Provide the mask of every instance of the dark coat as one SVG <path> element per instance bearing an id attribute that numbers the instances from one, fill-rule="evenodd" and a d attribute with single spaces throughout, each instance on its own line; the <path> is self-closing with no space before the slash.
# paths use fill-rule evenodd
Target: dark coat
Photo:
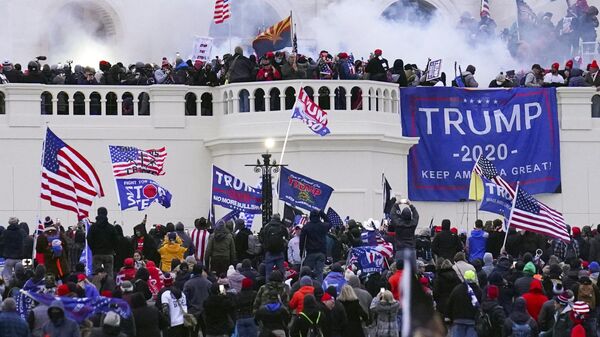
<path id="1" fill-rule="evenodd" d="M 235 54 L 229 62 L 229 68 L 225 76 L 229 79 L 229 83 L 243 82 L 247 82 L 254 81 L 256 75 L 255 72 L 255 65 L 246 57 L 242 55 Z"/>
<path id="2" fill-rule="evenodd" d="M 456 286 L 461 283 L 461 281 L 455 271 L 454 271 L 450 265 L 450 268 L 444 269 L 439 270 L 435 279 L 433 283 L 433 295 L 435 300 L 437 304 L 437 310 L 444 316 L 448 316 L 448 302 L 450 295 Z"/>
<path id="3" fill-rule="evenodd" d="M 477 316 L 478 309 L 472 306 L 470 295 L 468 295 L 466 283 L 461 283 L 455 287 L 450 296 L 448 302 L 448 317 L 452 320 L 462 319 L 475 320 Z M 481 304 L 482 294 L 481 290 L 475 283 L 468 283 Z"/>
<path id="4" fill-rule="evenodd" d="M 328 223 L 320 221 L 320 216 L 317 211 L 312 211 L 310 215 L 310 220 L 307 224 L 303 226 L 300 237 L 300 248 L 302 255 L 314 253 L 321 253 L 326 255 L 326 240 L 327 234 L 332 225 Z"/>
<path id="5" fill-rule="evenodd" d="M 320 327 L 321 331 L 325 330 L 327 318 L 323 310 L 318 310 L 308 312 L 304 312 L 304 315 L 300 315 L 298 317 L 292 324 L 290 331 L 290 337 L 303 337 L 308 335 L 308 331 L 312 325 L 308 320 L 309 319 Z M 307 319 L 303 316 L 305 315 L 309 317 Z"/>
<path id="6" fill-rule="evenodd" d="M 512 327 L 514 323 L 521 325 L 525 324 L 529 324 L 531 331 L 530 337 L 538 337 L 538 329 L 537 322 L 527 313 L 525 305 L 525 300 L 521 298 L 516 300 L 511 313 L 507 319 L 506 317 L 504 328 L 504 336 L 512 336 Z"/>
<path id="7" fill-rule="evenodd" d="M 415 235 L 414 235 L 419 219 L 419 215 L 414 205 L 411 204 L 400 211 L 400 204 L 394 204 L 390 212 L 391 222 L 395 230 L 395 248 L 397 252 L 405 248 L 410 248 L 414 249 L 416 245 L 415 240 Z"/>
<path id="8" fill-rule="evenodd" d="M 204 310 L 204 303 L 208 297 L 210 288 L 212 284 L 206 277 L 199 275 L 195 275 L 187 281 L 184 285 L 183 290 L 186 296 L 187 303 L 190 313 L 202 313 Z"/>
<path id="9" fill-rule="evenodd" d="M 88 238 L 88 243 L 93 255 L 115 255 L 115 245 L 118 241 L 117 233 L 114 227 L 110 224 L 105 216 L 96 216 L 96 222 L 90 226 L 87 238 Z"/>
<path id="10" fill-rule="evenodd" d="M 463 246 L 458 236 L 454 234 L 449 230 L 443 230 L 435 236 L 432 243 L 432 252 L 439 257 L 441 257 L 449 260 L 453 260 L 454 256 L 457 252 L 461 251 Z"/>
<path id="11" fill-rule="evenodd" d="M 204 317 L 206 325 L 206 335 L 229 335 L 234 329 L 233 323 L 234 305 L 228 296 L 221 295 L 210 295 L 204 303 Z"/>
<path id="12" fill-rule="evenodd" d="M 123 267 L 124 259 L 133 256 L 133 251 L 131 243 L 128 238 L 124 237 L 123 232 L 121 226 L 118 225 L 114 226 L 117 235 L 117 240 L 115 244 L 114 272 L 115 271 L 117 272 Z"/>
<path id="13" fill-rule="evenodd" d="M 271 336 L 269 332 L 276 330 L 287 330 L 288 323 L 290 319 L 290 314 L 288 310 L 285 306 L 278 302 L 276 303 L 269 303 L 260 307 L 257 311 L 255 315 L 255 320 L 260 327 L 261 325 L 259 337 L 267 336 Z"/>
<path id="14" fill-rule="evenodd" d="M 503 309 L 496 300 L 484 300 L 481 307 L 483 312 L 489 316 L 492 329 L 492 333 L 490 337 L 502 337 L 503 329 L 505 321 L 505 314 Z"/>
<path id="15" fill-rule="evenodd" d="M 12 224 L 2 233 L 2 239 L 4 242 L 4 247 L 2 256 L 7 259 L 23 259 L 24 236 L 18 224 Z"/>
<path id="16" fill-rule="evenodd" d="M 342 336 L 347 337 L 364 337 L 364 332 L 362 326 L 362 322 L 365 322 L 365 324 L 369 324 L 369 315 L 363 309 L 360 304 L 358 300 L 352 301 L 340 301 L 343 305 L 345 309 L 348 320 L 348 324 L 344 327 Z"/>
<path id="17" fill-rule="evenodd" d="M 161 337 L 160 326 L 161 319 L 159 310 L 154 306 L 147 306 L 143 299 L 135 296 L 132 299 L 132 312 L 135 323 L 137 335 L 147 337 Z"/>
<path id="18" fill-rule="evenodd" d="M 134 232 L 139 231 L 144 239 L 142 249 L 142 254 L 146 259 L 154 261 L 156 265 L 160 265 L 160 256 L 158 253 L 158 247 L 156 242 L 147 232 L 144 224 L 139 224 L 134 227 Z M 138 241 L 135 233 L 131 240 L 132 250 L 134 251 L 138 249 Z"/>
<path id="19" fill-rule="evenodd" d="M 504 239 L 505 233 L 504 231 L 492 231 L 491 233 L 490 231 L 486 244 L 486 251 L 491 253 L 495 260 L 500 255 L 500 251 L 502 247 Z"/>

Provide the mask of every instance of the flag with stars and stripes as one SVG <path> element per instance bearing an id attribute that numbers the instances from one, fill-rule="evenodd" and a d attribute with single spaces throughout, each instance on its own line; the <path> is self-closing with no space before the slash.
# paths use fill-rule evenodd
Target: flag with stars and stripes
<path id="1" fill-rule="evenodd" d="M 334 210 L 330 207 L 329 207 L 326 214 L 329 223 L 335 227 L 340 227 L 344 225 L 344 223 L 339 214 Z"/>
<path id="2" fill-rule="evenodd" d="M 216 0 L 215 5 L 214 14 L 213 19 L 214 17 L 214 23 L 216 24 L 220 24 L 224 22 L 231 17 L 229 6 L 229 0 Z"/>
<path id="3" fill-rule="evenodd" d="M 98 313 L 105 313 L 112 311 L 124 318 L 129 318 L 131 315 L 130 307 L 126 301 L 116 298 L 111 298 L 100 296 L 93 298 L 83 298 L 61 297 L 55 296 L 48 294 L 36 293 L 31 291 L 19 290 L 22 294 L 31 298 L 35 301 L 43 305 L 49 306 L 56 300 L 60 301 L 63 304 L 65 316 L 76 321 L 76 322 L 81 323 L 86 319 Z"/>
<path id="4" fill-rule="evenodd" d="M 501 177 L 498 173 L 495 167 L 492 162 L 488 160 L 481 155 L 478 159 L 474 167 L 473 171 L 480 176 L 485 178 L 491 181 L 505 189 L 510 195 L 510 196 L 514 198 L 515 192 L 514 188 Z"/>
<path id="5" fill-rule="evenodd" d="M 486 16 L 490 17 L 490 13 L 489 0 L 481 0 L 481 6 L 480 15 L 481 17 Z"/>
<path id="6" fill-rule="evenodd" d="M 163 168 L 167 155 L 166 148 L 143 150 L 133 147 L 109 145 L 109 151 L 111 159 L 114 177 L 121 177 L 131 175 L 137 173 L 145 173 L 153 175 L 165 175 Z"/>
<path id="7" fill-rule="evenodd" d="M 531 8 L 525 1 L 526 0 L 516 0 L 517 10 L 517 17 L 519 25 L 520 26 L 524 24 L 535 24 L 537 20 L 537 16 L 533 10 Z"/>
<path id="8" fill-rule="evenodd" d="M 95 197 L 104 197 L 104 192 L 100 180 L 95 170 L 88 160 L 73 148 L 68 145 L 57 136 L 48 128 L 47 128 L 43 151 L 41 185 L 41 198 L 49 201 L 51 205 L 65 210 L 75 212 L 79 220 L 88 217 L 93 201 Z"/>
<path id="9" fill-rule="evenodd" d="M 509 220 L 509 226 L 528 231 L 537 233 L 562 240 L 566 242 L 570 242 L 570 236 L 568 232 L 567 226 L 562 214 L 558 211 L 554 210 L 537 200 L 517 185 L 516 195 L 511 212 Z"/>
<path id="10" fill-rule="evenodd" d="M 394 256 L 394 249 L 393 244 L 386 241 L 378 230 L 371 231 L 363 230 L 361 233 L 361 240 L 364 246 L 370 246 L 379 252 L 386 258 L 390 258 Z"/>

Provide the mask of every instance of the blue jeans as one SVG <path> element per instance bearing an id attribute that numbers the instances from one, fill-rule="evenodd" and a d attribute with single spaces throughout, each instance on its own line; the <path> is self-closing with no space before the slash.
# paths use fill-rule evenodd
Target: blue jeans
<path id="1" fill-rule="evenodd" d="M 274 254 L 266 251 L 265 256 L 265 260 L 264 260 L 266 276 L 267 282 L 273 270 L 273 268 L 275 265 L 280 272 L 281 272 L 285 280 L 284 253 L 280 253 Z"/>
<path id="2" fill-rule="evenodd" d="M 454 322 L 454 323 L 451 328 L 451 336 L 454 337 L 478 337 L 475 329 L 474 322 L 472 321 L 473 323 L 469 324 L 469 323 L 464 324 L 462 323 Z"/>
<path id="3" fill-rule="evenodd" d="M 237 337 L 254 337 L 258 336 L 258 328 L 255 322 L 253 317 L 248 317 L 250 318 L 238 318 L 236 325 L 237 329 Z"/>
<path id="4" fill-rule="evenodd" d="M 304 261 L 304 265 L 309 266 L 312 270 L 315 277 L 319 284 L 321 284 L 323 280 L 323 271 L 325 264 L 326 259 L 325 254 L 321 253 L 308 253 Z"/>

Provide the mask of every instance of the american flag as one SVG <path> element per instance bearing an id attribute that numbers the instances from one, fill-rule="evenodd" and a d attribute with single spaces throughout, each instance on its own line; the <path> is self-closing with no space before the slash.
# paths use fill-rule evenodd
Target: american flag
<path id="1" fill-rule="evenodd" d="M 545 235 L 551 237 L 560 239 L 569 243 L 570 238 L 565 221 L 561 213 L 548 207 L 530 195 L 517 185 L 517 191 L 516 196 L 509 220 L 509 226 L 513 226 L 520 229 Z"/>
<path id="2" fill-rule="evenodd" d="M 516 0 L 517 10 L 517 16 L 519 24 L 523 24 L 524 23 L 529 24 L 533 24 L 537 21 L 537 17 L 533 10 L 531 8 L 525 1 L 526 0 Z"/>
<path id="3" fill-rule="evenodd" d="M 502 187 L 509 193 L 513 199 L 515 195 L 515 190 L 499 175 L 493 163 L 482 156 L 480 156 L 475 165 L 473 170 L 480 176 L 492 181 L 496 184 Z"/>
<path id="4" fill-rule="evenodd" d="M 372 246 L 380 253 L 386 258 L 390 258 L 394 256 L 394 249 L 393 244 L 386 241 L 377 230 L 373 231 L 363 231 L 361 234 L 361 240 L 365 246 Z"/>
<path id="5" fill-rule="evenodd" d="M 481 17 L 486 16 L 490 17 L 490 13 L 489 0 L 481 0 L 481 12 L 480 10 Z"/>
<path id="6" fill-rule="evenodd" d="M 340 227 L 344 225 L 344 223 L 343 221 L 337 212 L 330 207 L 329 207 L 326 214 L 329 223 L 335 227 Z"/>
<path id="7" fill-rule="evenodd" d="M 45 137 L 42 166 L 41 189 L 41 198 L 50 201 L 51 205 L 59 208 L 77 213 L 78 221 L 87 217 L 90 211 L 94 197 L 104 197 L 103 188 L 96 172 L 88 160 L 75 150 L 60 139 L 48 128 Z"/>
<path id="8" fill-rule="evenodd" d="M 214 14 L 214 23 L 216 24 L 220 24 L 224 22 L 226 20 L 230 18 L 229 4 L 229 0 L 216 0 Z"/>
<path id="9" fill-rule="evenodd" d="M 164 175 L 163 167 L 167 155 L 166 148 L 143 150 L 133 147 L 119 146 L 109 145 L 109 149 L 113 170 L 114 177 L 122 177 L 137 173 L 146 173 L 154 175 Z"/>

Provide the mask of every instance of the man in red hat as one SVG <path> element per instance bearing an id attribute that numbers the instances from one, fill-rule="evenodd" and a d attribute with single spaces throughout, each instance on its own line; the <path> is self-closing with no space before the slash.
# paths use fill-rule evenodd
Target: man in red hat
<path id="1" fill-rule="evenodd" d="M 589 66 L 589 71 L 586 75 L 585 77 L 586 83 L 590 86 L 600 87 L 600 76 L 598 76 L 598 72 L 599 68 L 598 64 L 596 60 L 593 60 L 591 64 Z"/>
<path id="2" fill-rule="evenodd" d="M 387 60 L 382 57 L 382 49 L 376 49 L 373 54 L 372 58 L 369 61 L 367 65 L 365 70 L 368 75 L 369 80 L 379 81 L 383 81 L 383 82 L 387 81 L 387 73 L 389 69 L 389 65 Z"/>
<path id="3" fill-rule="evenodd" d="M 565 84 L 565 80 L 563 76 L 559 74 L 559 63 L 553 63 L 550 70 L 546 75 L 545 73 L 543 80 L 544 86 L 562 86 Z"/>
<path id="4" fill-rule="evenodd" d="M 339 79 L 344 80 L 352 80 L 357 79 L 357 74 L 355 73 L 354 66 L 349 60 L 349 57 L 347 53 L 343 52 L 342 52 L 338 54 L 339 64 Z"/>

